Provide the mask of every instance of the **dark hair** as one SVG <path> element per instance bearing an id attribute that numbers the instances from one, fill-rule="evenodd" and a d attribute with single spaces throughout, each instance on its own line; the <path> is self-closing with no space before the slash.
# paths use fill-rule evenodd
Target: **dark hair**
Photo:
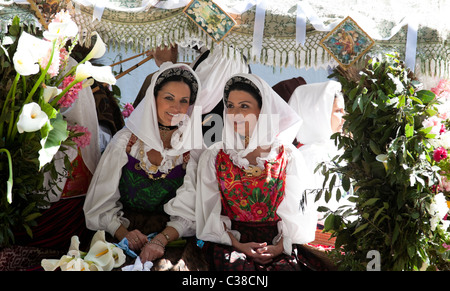
<path id="1" fill-rule="evenodd" d="M 158 78 L 155 84 L 154 89 L 154 96 L 156 97 L 158 92 L 160 91 L 163 86 L 169 82 L 182 82 L 188 85 L 190 89 L 190 96 L 189 105 L 193 105 L 197 97 L 198 89 L 198 85 L 196 80 L 194 76 L 188 70 L 180 68 L 173 68 L 175 69 L 170 69 L 163 72 Z M 166 74 L 164 73 L 169 72 Z"/>
<path id="2" fill-rule="evenodd" d="M 226 88 L 224 94 L 224 101 L 227 102 L 228 98 L 230 92 L 235 90 L 244 91 L 248 93 L 254 97 L 258 104 L 259 108 L 263 107 L 262 106 L 262 98 L 259 90 L 256 86 L 251 84 L 248 82 L 236 81 L 232 82 L 233 78 L 227 83 Z"/>

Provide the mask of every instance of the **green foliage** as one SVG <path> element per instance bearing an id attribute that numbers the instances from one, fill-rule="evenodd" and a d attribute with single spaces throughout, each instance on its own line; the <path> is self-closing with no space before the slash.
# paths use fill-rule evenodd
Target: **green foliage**
<path id="1" fill-rule="evenodd" d="M 0 34 L 0 97 L 0 150 L 0 201 L 0 248 L 15 243 L 14 232 L 21 232 L 25 231 L 32 237 L 32 227 L 36 225 L 36 219 L 40 217 L 42 209 L 50 204 L 46 199 L 47 195 L 53 195 L 53 190 L 44 188 L 44 175 L 48 172 L 55 181 L 70 172 L 70 163 L 65 156 L 66 173 L 57 173 L 53 163 L 49 163 L 55 153 L 43 155 L 43 151 L 57 147 L 56 152 L 59 147 L 75 146 L 73 142 L 67 139 L 69 134 L 74 135 L 67 130 L 67 122 L 63 120 L 61 113 L 50 105 L 41 101 L 42 87 L 33 90 L 39 78 L 43 78 L 47 83 L 49 77 L 43 73 L 29 76 L 19 76 L 14 68 L 13 57 L 17 49 L 19 37 L 27 27 L 21 24 L 19 18 L 15 17 L 6 34 Z M 43 109 L 50 118 L 50 123 L 44 126 L 40 131 L 19 133 L 15 127 L 23 105 L 31 101 L 41 103 Z M 12 198 L 9 202 L 6 184 L 10 179 L 9 160 L 6 152 L 10 152 L 12 167 Z M 44 164 L 39 161 L 44 155 L 48 159 Z"/>
<path id="2" fill-rule="evenodd" d="M 425 264 L 443 270 L 450 269 L 448 253 L 444 253 L 443 243 L 449 243 L 448 233 L 439 226 L 433 231 L 430 223 L 431 215 L 428 210 L 435 194 L 430 188 L 438 183 L 439 169 L 432 160 L 433 149 L 426 139 L 434 137 L 429 134 L 429 129 L 422 128 L 422 121 L 431 115 L 436 114 L 434 93 L 418 89 L 411 73 L 396 56 L 387 55 L 385 60 L 371 59 L 362 71 L 352 75 L 350 71 L 335 70 L 331 77 L 337 78 L 343 87 L 347 113 L 345 117 L 344 134 L 335 134 L 333 138 L 345 154 L 335 159 L 336 164 L 344 166 L 324 166 L 326 181 L 331 184 L 318 194 L 330 197 L 337 176 L 341 177 L 345 188 L 350 188 L 350 180 L 355 191 L 349 200 L 355 203 L 355 207 L 343 207 L 328 215 L 325 224 L 325 231 L 332 232 L 336 239 L 336 248 L 331 254 L 342 270 L 365 270 L 368 262 L 367 253 L 371 250 L 379 251 L 381 255 L 381 270 L 418 270 Z"/>

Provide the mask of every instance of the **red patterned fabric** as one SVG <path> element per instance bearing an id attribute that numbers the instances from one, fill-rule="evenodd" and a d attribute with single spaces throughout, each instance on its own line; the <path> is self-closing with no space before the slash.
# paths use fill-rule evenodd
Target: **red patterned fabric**
<path id="1" fill-rule="evenodd" d="M 218 154 L 216 160 L 216 167 L 217 177 L 221 194 L 222 208 L 223 214 L 228 216 L 231 220 L 238 221 L 252 222 L 271 221 L 276 221 L 280 220 L 276 213 L 277 208 L 284 198 L 287 158 L 285 153 L 283 146 L 275 161 L 265 161 L 265 168 L 260 176 L 250 176 L 241 168 L 233 164 L 229 156 L 222 149 Z"/>
<path id="2" fill-rule="evenodd" d="M 93 175 L 86 166 L 82 158 L 80 150 L 78 150 L 78 155 L 72 163 L 73 168 L 71 177 L 68 178 L 65 184 L 65 186 L 61 195 L 61 198 L 69 198 L 86 194 L 91 180 Z"/>

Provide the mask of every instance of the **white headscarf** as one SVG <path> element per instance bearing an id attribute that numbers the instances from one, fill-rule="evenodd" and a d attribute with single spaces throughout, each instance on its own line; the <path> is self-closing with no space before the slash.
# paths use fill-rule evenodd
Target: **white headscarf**
<path id="1" fill-rule="evenodd" d="M 154 75 L 144 98 L 129 117 L 126 122 L 126 127 L 149 147 L 161 153 L 163 160 L 161 164 L 162 166 L 166 160 L 167 156 L 178 156 L 195 148 L 202 148 L 203 143 L 201 125 L 201 109 L 196 105 L 199 98 L 190 106 L 187 114 L 179 125 L 178 129 L 172 134 L 171 143 L 172 148 L 168 149 L 164 148 L 159 132 L 156 102 L 154 92 L 155 84 L 159 77 L 163 78 L 172 76 L 173 75 L 164 76 L 175 68 L 182 68 L 183 72 L 193 83 L 197 88 L 197 92 L 191 92 L 191 95 L 195 95 L 200 89 L 200 83 L 198 77 L 188 65 L 182 64 L 174 64 L 167 62 L 161 66 L 159 71 Z"/>
<path id="2" fill-rule="evenodd" d="M 341 83 L 334 81 L 327 81 L 327 82 L 307 84 L 298 87 L 293 93 L 289 101 L 289 105 L 299 114 L 303 121 L 303 122 L 296 136 L 298 142 L 307 145 L 317 143 L 328 142 L 332 134 L 331 121 L 331 117 L 334 100 L 336 93 L 341 91 Z"/>
<path id="3" fill-rule="evenodd" d="M 199 102 L 202 106 L 202 114 L 208 113 L 219 103 L 223 96 L 223 90 L 225 83 L 232 76 L 239 73 L 248 73 L 249 71 L 248 65 L 244 61 L 238 50 L 229 53 L 236 55 L 230 57 L 224 56 L 220 47 L 216 47 L 208 56 L 206 59 L 199 64 L 195 71 L 202 85 L 202 89 L 198 95 Z"/>
<path id="4" fill-rule="evenodd" d="M 291 145 L 301 124 L 301 119 L 295 111 L 261 78 L 255 75 L 249 74 L 236 74 L 226 83 L 225 90 L 227 92 L 229 85 L 237 81 L 243 81 L 252 84 L 259 90 L 262 100 L 262 104 L 259 116 L 255 128 L 251 134 L 247 148 L 245 148 L 244 143 L 238 133 L 234 132 L 234 127 L 232 119 L 224 117 L 225 118 L 223 134 L 224 148 L 226 152 L 232 158 L 233 162 L 240 166 L 246 167 L 250 164 L 245 157 L 258 147 L 264 147 L 271 146 L 274 150 L 277 144 Z M 271 158 L 273 154 L 273 150 L 266 158 Z M 225 117 L 227 111 L 225 106 Z"/>

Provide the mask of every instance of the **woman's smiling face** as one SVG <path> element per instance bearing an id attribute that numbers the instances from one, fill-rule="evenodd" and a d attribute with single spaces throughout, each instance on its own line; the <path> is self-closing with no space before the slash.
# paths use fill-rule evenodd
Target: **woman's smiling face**
<path id="1" fill-rule="evenodd" d="M 243 136 L 249 136 L 253 130 L 256 125 L 257 120 L 261 110 L 259 107 L 258 102 L 251 94 L 245 91 L 241 90 L 232 90 L 229 94 L 226 104 L 227 110 L 227 114 L 233 118 L 234 124 L 234 130 L 238 133 Z"/>
<path id="2" fill-rule="evenodd" d="M 157 92 L 156 99 L 157 114 L 159 123 L 165 126 L 172 126 L 177 125 L 179 121 L 183 119 L 183 117 L 187 112 L 189 107 L 190 97 L 191 93 L 190 88 L 186 83 L 179 81 L 169 81 L 161 87 L 161 89 Z"/>

